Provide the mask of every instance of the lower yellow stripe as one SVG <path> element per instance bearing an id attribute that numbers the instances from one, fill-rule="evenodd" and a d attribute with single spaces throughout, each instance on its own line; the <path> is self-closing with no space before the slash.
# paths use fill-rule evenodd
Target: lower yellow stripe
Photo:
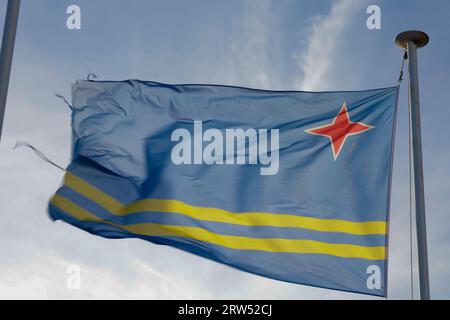
<path id="1" fill-rule="evenodd" d="M 275 238 L 252 238 L 219 234 L 197 227 L 177 226 L 149 223 L 143 223 L 123 226 L 109 221 L 103 220 L 67 199 L 56 194 L 51 200 L 52 204 L 73 217 L 80 221 L 100 222 L 114 226 L 138 235 L 153 236 L 173 236 L 182 237 L 221 246 L 226 248 L 240 250 L 254 250 L 272 252 L 283 252 L 311 254 L 323 254 L 346 258 L 358 258 L 372 260 L 381 260 L 385 259 L 385 247 L 380 246 L 374 247 L 369 247 L 346 244 L 334 244 L 310 240 L 285 239 Z"/>
<path id="2" fill-rule="evenodd" d="M 195 206 L 187 204 L 177 200 L 143 199 L 123 208 L 118 214 L 123 215 L 134 213 L 151 211 L 169 213 L 179 213 L 195 219 L 214 222 L 218 222 L 249 226 L 262 226 L 283 227 L 300 228 L 324 232 L 340 232 L 358 235 L 377 234 L 385 234 L 385 222 L 354 222 L 332 219 L 322 219 L 282 214 L 278 214 L 259 212 L 233 213 L 221 209 Z"/>
<path id="3" fill-rule="evenodd" d="M 213 222 L 218 222 L 249 226 L 262 226 L 283 227 L 300 228 L 324 232 L 339 232 L 357 235 L 368 235 L 377 234 L 382 235 L 386 234 L 386 221 L 355 222 L 335 219 L 324 219 L 291 215 L 260 212 L 235 213 L 221 209 L 195 206 L 176 200 L 144 199 L 127 206 L 118 201 L 97 188 L 71 173 L 67 172 L 65 176 L 65 185 L 100 205 L 113 214 L 121 216 L 139 212 L 153 212 L 178 213 L 195 219 Z"/>

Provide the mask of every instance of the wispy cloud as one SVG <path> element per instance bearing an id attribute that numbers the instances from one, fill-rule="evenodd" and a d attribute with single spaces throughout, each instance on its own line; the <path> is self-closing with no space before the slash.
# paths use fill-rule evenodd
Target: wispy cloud
<path id="1" fill-rule="evenodd" d="M 230 54 L 226 58 L 231 69 L 225 71 L 229 78 L 228 82 L 253 87 L 268 89 L 273 85 L 273 77 L 270 76 L 270 66 L 268 54 L 270 50 L 271 14 L 272 0 L 251 0 L 243 2 L 241 15 L 235 23 L 235 29 L 231 43 Z"/>
<path id="2" fill-rule="evenodd" d="M 308 37 L 306 41 L 306 49 L 297 55 L 298 65 L 303 76 L 297 80 L 295 85 L 299 90 L 310 91 L 314 91 L 321 90 L 325 87 L 330 87 L 334 85 L 333 70 L 333 57 L 336 50 L 344 38 L 346 30 L 353 14 L 361 7 L 361 2 L 353 0 L 340 0 L 332 5 L 330 13 L 325 16 L 316 16 L 311 27 L 308 31 Z"/>

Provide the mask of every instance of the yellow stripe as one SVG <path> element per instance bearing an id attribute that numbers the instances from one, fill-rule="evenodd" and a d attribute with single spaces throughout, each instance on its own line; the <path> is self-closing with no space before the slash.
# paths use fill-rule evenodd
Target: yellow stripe
<path id="1" fill-rule="evenodd" d="M 339 232 L 359 235 L 386 234 L 386 222 L 382 221 L 356 222 L 334 219 L 324 219 L 283 214 L 279 214 L 259 212 L 255 212 L 235 213 L 221 209 L 195 206 L 176 200 L 144 199 L 131 204 L 127 206 L 115 199 L 71 173 L 67 172 L 65 178 L 65 185 L 71 188 L 84 196 L 97 203 L 113 214 L 122 216 L 133 213 L 142 212 L 153 212 L 178 213 L 195 219 L 213 222 L 218 222 L 248 226 L 262 226 L 283 227 L 300 228 L 324 232 Z"/>
<path id="2" fill-rule="evenodd" d="M 52 204 L 73 217 L 80 221 L 100 222 L 108 224 L 138 235 L 151 236 L 178 236 L 237 250 L 254 250 L 272 252 L 284 252 L 310 254 L 323 254 L 346 258 L 358 258 L 372 260 L 385 260 L 385 247 L 380 246 L 370 247 L 346 244 L 334 244 L 310 240 L 285 239 L 275 238 L 251 238 L 239 236 L 234 236 L 218 234 L 198 227 L 177 226 L 149 223 L 142 223 L 130 225 L 119 225 L 109 221 L 103 220 L 67 199 L 56 194 L 51 200 Z"/>
<path id="3" fill-rule="evenodd" d="M 82 195 L 97 203 L 113 214 L 117 214 L 125 205 L 120 202 L 112 197 L 73 174 L 67 171 L 64 177 L 64 184 L 77 192 Z"/>

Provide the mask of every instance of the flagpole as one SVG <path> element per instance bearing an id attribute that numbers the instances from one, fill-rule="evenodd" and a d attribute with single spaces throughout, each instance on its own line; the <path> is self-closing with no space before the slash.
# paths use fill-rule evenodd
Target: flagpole
<path id="1" fill-rule="evenodd" d="M 416 218 L 418 257 L 419 273 L 420 295 L 421 300 L 430 300 L 428 261 L 426 225 L 424 187 L 422 148 L 421 133 L 420 109 L 417 53 L 417 49 L 426 46 L 430 40 L 426 33 L 419 31 L 407 31 L 397 35 L 395 41 L 398 46 L 407 50 L 408 54 L 409 72 L 409 96 L 410 118 L 410 123 L 412 143 L 415 200 Z"/>
<path id="2" fill-rule="evenodd" d="M 3 122 L 6 105 L 10 75 L 16 34 L 20 5 L 20 0 L 8 0 L 7 10 L 6 14 L 1 48 L 0 57 L 0 139 L 2 134 Z"/>

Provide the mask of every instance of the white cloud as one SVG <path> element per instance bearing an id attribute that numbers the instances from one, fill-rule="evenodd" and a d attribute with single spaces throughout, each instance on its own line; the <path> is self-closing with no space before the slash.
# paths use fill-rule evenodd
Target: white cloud
<path id="1" fill-rule="evenodd" d="M 270 49 L 270 43 L 269 39 L 272 23 L 271 8 L 273 4 L 271 0 L 253 0 L 249 1 L 244 1 L 240 17 L 234 24 L 234 32 L 228 53 L 223 57 L 229 69 L 223 71 L 228 77 L 226 82 L 251 87 L 266 89 L 272 88 L 274 84 L 273 76 L 270 75 L 270 66 L 268 54 Z"/>
<path id="2" fill-rule="evenodd" d="M 101 267 L 88 263 L 77 263 L 80 268 L 81 289 L 68 289 L 67 284 L 67 266 L 74 265 L 72 261 L 65 259 L 59 255 L 54 255 L 46 251 L 42 251 L 39 258 L 12 266 L 5 264 L 0 265 L 0 299 L 129 299 L 192 299 L 193 297 L 207 299 L 212 297 L 208 294 L 201 291 L 198 285 L 190 281 L 188 277 L 182 278 L 167 272 L 162 273 L 156 270 L 148 263 L 144 263 L 138 259 L 129 258 L 126 262 L 127 266 L 126 272 L 119 272 L 106 266 Z"/>
<path id="3" fill-rule="evenodd" d="M 346 34 L 347 28 L 353 15 L 361 7 L 361 1 L 349 0 L 341 0 L 337 2 L 333 2 L 330 13 L 325 16 L 316 16 L 311 27 L 308 31 L 308 37 L 306 43 L 306 50 L 302 51 L 297 57 L 298 65 L 302 73 L 302 77 L 296 81 L 295 85 L 299 90 L 308 91 L 315 91 L 322 90 L 326 87 L 333 87 L 334 83 L 333 64 L 336 49 L 342 44 Z"/>

